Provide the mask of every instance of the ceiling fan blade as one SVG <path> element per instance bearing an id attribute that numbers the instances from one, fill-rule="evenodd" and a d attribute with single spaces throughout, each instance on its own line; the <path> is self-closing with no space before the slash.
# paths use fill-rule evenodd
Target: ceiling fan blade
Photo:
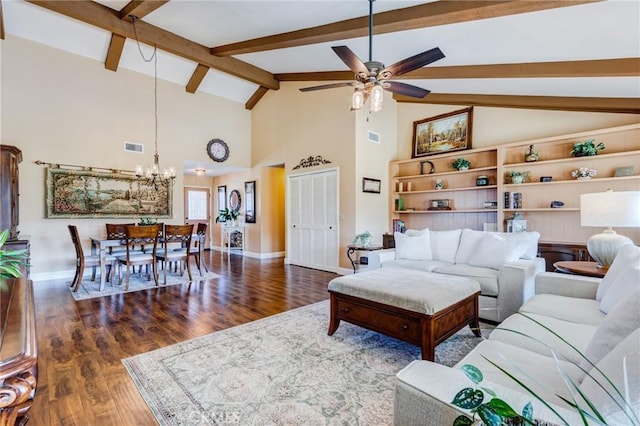
<path id="1" fill-rule="evenodd" d="M 340 83 L 335 83 L 316 86 L 302 88 L 298 89 L 302 92 L 305 92 L 319 90 L 335 88 L 351 86 L 354 86 L 358 83 L 354 82 L 342 82 Z"/>
<path id="2" fill-rule="evenodd" d="M 332 48 L 334 51 L 347 66 L 356 74 L 363 74 L 368 77 L 369 71 L 362 61 L 346 46 L 333 46 Z"/>
<path id="3" fill-rule="evenodd" d="M 393 76 L 398 76 L 422 67 L 445 57 L 442 51 L 438 48 L 434 48 L 427 51 L 423 52 L 411 57 L 407 58 L 389 66 L 378 74 L 383 74 L 385 71 L 389 73 Z"/>
<path id="4" fill-rule="evenodd" d="M 418 98 L 424 98 L 430 91 L 419 87 L 407 84 L 401 82 L 391 81 L 385 81 L 383 84 L 384 89 L 394 93 L 413 97 Z"/>

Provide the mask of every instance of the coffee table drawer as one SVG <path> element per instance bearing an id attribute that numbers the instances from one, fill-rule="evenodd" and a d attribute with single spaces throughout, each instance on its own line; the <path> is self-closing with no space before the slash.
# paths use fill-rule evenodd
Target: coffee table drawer
<path id="1" fill-rule="evenodd" d="M 350 301 L 339 299 L 337 301 L 337 312 L 338 318 L 363 327 L 406 341 L 410 343 L 419 344 L 420 340 L 420 320 L 397 313 L 380 309 Z"/>

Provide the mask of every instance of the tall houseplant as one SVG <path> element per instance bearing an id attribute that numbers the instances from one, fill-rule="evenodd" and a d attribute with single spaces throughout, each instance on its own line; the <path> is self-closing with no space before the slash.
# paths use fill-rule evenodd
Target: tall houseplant
<path id="1" fill-rule="evenodd" d="M 28 253 L 27 249 L 13 250 L 6 250 L 2 248 L 8 239 L 9 234 L 9 230 L 5 229 L 0 234 L 0 279 L 20 278 L 22 275 L 21 267 L 27 265 L 26 260 Z"/>

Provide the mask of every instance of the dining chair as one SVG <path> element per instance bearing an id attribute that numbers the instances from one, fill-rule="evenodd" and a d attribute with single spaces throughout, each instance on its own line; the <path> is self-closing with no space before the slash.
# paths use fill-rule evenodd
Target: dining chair
<path id="1" fill-rule="evenodd" d="M 91 281 L 95 281 L 96 269 L 100 264 L 100 257 L 97 255 L 85 255 L 82 246 L 77 228 L 75 225 L 67 225 L 76 251 L 76 269 L 74 278 L 70 285 L 73 287 L 73 291 L 75 292 L 79 289 L 84 273 L 85 267 L 92 267 Z M 105 263 L 111 267 L 107 271 L 107 276 L 107 280 L 114 270 L 113 266 L 116 260 L 114 256 L 107 254 L 105 256 Z"/>
<path id="2" fill-rule="evenodd" d="M 152 272 L 156 286 L 158 286 L 157 259 L 156 257 L 160 226 L 156 225 L 147 225 L 143 226 L 129 225 L 126 228 L 126 254 L 116 256 L 116 260 L 118 265 L 118 273 L 120 284 L 122 284 L 122 265 L 126 265 L 126 283 L 125 292 L 129 287 L 130 266 L 152 265 Z M 141 245 L 145 246 L 145 251 L 141 253 L 135 251 L 135 245 Z M 148 269 L 147 270 L 147 280 L 151 279 Z"/>
<path id="3" fill-rule="evenodd" d="M 208 272 L 208 270 L 201 258 L 202 251 L 204 248 L 205 241 L 208 224 L 204 223 L 198 223 L 195 234 L 196 238 L 192 238 L 193 244 L 188 246 L 189 256 L 195 258 L 196 264 L 200 274 L 202 277 L 202 267 L 204 267 L 205 271 Z"/>
<path id="4" fill-rule="evenodd" d="M 185 262 L 190 282 L 192 280 L 192 276 L 189 261 L 189 255 L 186 251 L 176 250 L 171 246 L 175 244 L 190 246 L 193 230 L 193 225 L 166 225 L 165 227 L 162 248 L 156 257 L 158 261 L 163 262 L 164 284 L 166 284 L 167 270 L 170 270 L 170 264 L 174 262 L 180 264 L 180 276 L 183 272 L 182 266 Z"/>

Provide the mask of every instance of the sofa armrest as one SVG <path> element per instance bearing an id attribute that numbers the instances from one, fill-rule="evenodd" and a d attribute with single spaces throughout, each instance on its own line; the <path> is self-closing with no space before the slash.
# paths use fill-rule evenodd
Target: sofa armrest
<path id="1" fill-rule="evenodd" d="M 600 278 L 589 277 L 576 275 L 565 274 L 553 272 L 544 272 L 536 275 L 535 286 L 535 290 L 536 294 L 551 294 L 579 298 L 592 299 L 596 299 L 597 288 L 601 280 Z"/>
<path id="2" fill-rule="evenodd" d="M 451 425 L 457 417 L 463 414 L 470 416 L 469 412 L 452 405 L 451 402 L 459 391 L 467 387 L 478 388 L 466 376 L 461 370 L 427 361 L 414 361 L 397 374 L 395 382 L 394 411 L 394 426 L 415 426 L 428 424 Z M 483 387 L 495 391 L 498 397 L 510 404 L 519 413 L 527 403 L 532 402 L 534 418 L 553 424 L 561 424 L 560 420 L 546 407 L 535 398 L 524 391 L 516 390 L 485 380 L 479 384 Z M 582 424 L 578 415 L 569 409 L 550 403 L 550 406 L 571 424 Z"/>
<path id="3" fill-rule="evenodd" d="M 372 251 L 368 253 L 368 268 L 373 269 L 380 268 L 382 263 L 386 260 L 395 260 L 395 249 L 391 248 L 392 249 L 385 249 Z"/>
<path id="4" fill-rule="evenodd" d="M 517 312 L 522 305 L 529 299 L 535 295 L 535 276 L 545 270 L 545 260 L 542 258 L 536 258 L 531 260 L 518 260 L 504 264 L 500 269 L 498 277 L 498 297 L 499 321 Z"/>

